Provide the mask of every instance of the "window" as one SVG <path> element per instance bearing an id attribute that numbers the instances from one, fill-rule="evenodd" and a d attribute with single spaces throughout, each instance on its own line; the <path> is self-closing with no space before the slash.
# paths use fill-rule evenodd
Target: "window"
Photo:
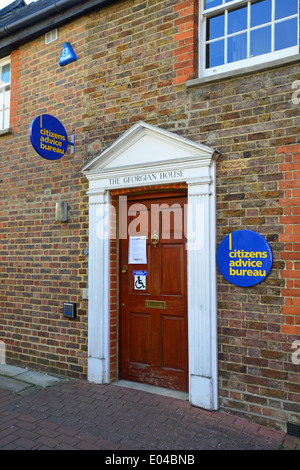
<path id="1" fill-rule="evenodd" d="M 9 128 L 10 104 L 10 82 L 11 78 L 10 67 L 10 61 L 8 59 L 0 61 L 0 131 Z"/>
<path id="2" fill-rule="evenodd" d="M 202 0 L 204 9 L 202 13 L 203 24 L 202 33 L 201 75 L 204 76 L 266 62 L 270 60 L 282 58 L 299 52 L 298 47 L 298 0 Z"/>

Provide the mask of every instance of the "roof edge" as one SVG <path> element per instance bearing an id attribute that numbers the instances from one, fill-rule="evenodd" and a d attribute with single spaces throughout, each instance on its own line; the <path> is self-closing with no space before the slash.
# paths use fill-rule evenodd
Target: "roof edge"
<path id="1" fill-rule="evenodd" d="M 58 0 L 51 5 L 40 10 L 30 11 L 27 17 L 11 21 L 0 29 L 0 57 L 7 55 L 15 48 L 26 43 L 50 30 L 55 28 L 89 12 L 115 3 L 120 0 L 90 0 L 83 2 L 80 0 Z"/>
<path id="2" fill-rule="evenodd" d="M 26 4 L 24 0 L 16 0 L 14 1 L 5 7 L 0 9 L 0 18 L 20 8 L 26 7 Z"/>

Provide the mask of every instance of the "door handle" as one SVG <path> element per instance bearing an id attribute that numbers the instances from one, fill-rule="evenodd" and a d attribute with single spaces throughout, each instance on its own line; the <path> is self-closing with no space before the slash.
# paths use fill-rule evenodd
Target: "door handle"
<path id="1" fill-rule="evenodd" d="M 157 246 L 159 239 L 159 234 L 158 236 L 155 229 L 154 232 L 152 236 L 151 237 L 151 241 L 155 248 Z"/>
<path id="2" fill-rule="evenodd" d="M 127 273 L 127 267 L 125 264 L 122 269 L 122 273 Z"/>

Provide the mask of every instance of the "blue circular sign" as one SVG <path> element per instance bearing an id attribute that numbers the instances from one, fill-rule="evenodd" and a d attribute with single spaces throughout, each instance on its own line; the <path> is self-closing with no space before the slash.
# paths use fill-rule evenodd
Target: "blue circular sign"
<path id="1" fill-rule="evenodd" d="M 220 244 L 217 253 L 217 263 L 221 273 L 227 281 L 237 286 L 246 287 L 250 287 L 259 283 L 267 277 L 272 267 L 273 257 L 272 251 L 267 241 L 259 234 L 255 232 L 247 230 L 239 230 L 227 235 Z"/>
<path id="2" fill-rule="evenodd" d="M 43 115 L 37 116 L 32 122 L 30 126 L 30 131 L 29 133 L 32 146 L 39 155 L 48 160 L 56 160 L 62 158 L 68 147 L 68 138 L 64 127 L 59 120 L 52 116 L 44 113 Z"/>

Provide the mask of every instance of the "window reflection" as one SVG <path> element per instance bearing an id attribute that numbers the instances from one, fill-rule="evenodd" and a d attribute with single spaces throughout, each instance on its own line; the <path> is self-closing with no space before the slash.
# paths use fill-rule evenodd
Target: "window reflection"
<path id="1" fill-rule="evenodd" d="M 228 38 L 228 62 L 231 62 L 241 60 L 247 58 L 247 33 L 241 33 L 243 34 L 236 35 Z"/>
<path id="2" fill-rule="evenodd" d="M 207 49 L 207 67 L 213 67 L 221 65 L 225 64 L 224 63 L 224 40 L 221 40 L 208 44 Z"/>
<path id="3" fill-rule="evenodd" d="M 233 0 L 205 0 L 205 8 L 213 8 L 217 7 L 215 12 L 207 13 L 206 24 L 206 68 L 215 67 L 225 64 L 252 58 L 258 56 L 269 54 L 267 60 L 271 59 L 270 53 L 277 57 L 282 57 L 274 52 L 295 47 L 286 52 L 292 54 L 298 45 L 298 0 L 258 0 L 241 2 L 242 6 L 231 9 L 228 3 Z"/>
<path id="4" fill-rule="evenodd" d="M 239 9 L 230 11 L 228 13 L 228 34 L 230 34 L 247 29 L 247 7 L 244 7 Z"/>
<path id="5" fill-rule="evenodd" d="M 224 14 L 213 17 L 211 18 L 210 18 L 207 23 L 207 40 L 209 40 L 224 36 L 225 26 L 224 20 L 225 16 Z"/>
<path id="6" fill-rule="evenodd" d="M 1 78 L 2 84 L 5 84 L 10 82 L 10 64 L 9 64 L 2 66 L 2 74 Z"/>
<path id="7" fill-rule="evenodd" d="M 275 0 L 275 20 L 290 16 L 298 13 L 298 0 Z"/>
<path id="8" fill-rule="evenodd" d="M 251 4 L 251 19 L 250 26 L 253 27 L 258 26 L 262 24 L 270 22 L 272 17 L 271 14 L 272 1 L 270 0 L 261 0 L 259 1 Z"/>
<path id="9" fill-rule="evenodd" d="M 221 5 L 222 5 L 222 0 L 205 0 L 205 9 L 207 9 Z"/>
<path id="10" fill-rule="evenodd" d="M 275 50 L 278 50 L 294 46 L 297 42 L 297 25 L 298 21 L 297 18 L 292 18 L 292 19 L 275 24 Z"/>
<path id="11" fill-rule="evenodd" d="M 251 31 L 250 42 L 250 55 L 252 56 L 256 56 L 270 52 L 271 52 L 271 26 L 261 28 Z"/>

